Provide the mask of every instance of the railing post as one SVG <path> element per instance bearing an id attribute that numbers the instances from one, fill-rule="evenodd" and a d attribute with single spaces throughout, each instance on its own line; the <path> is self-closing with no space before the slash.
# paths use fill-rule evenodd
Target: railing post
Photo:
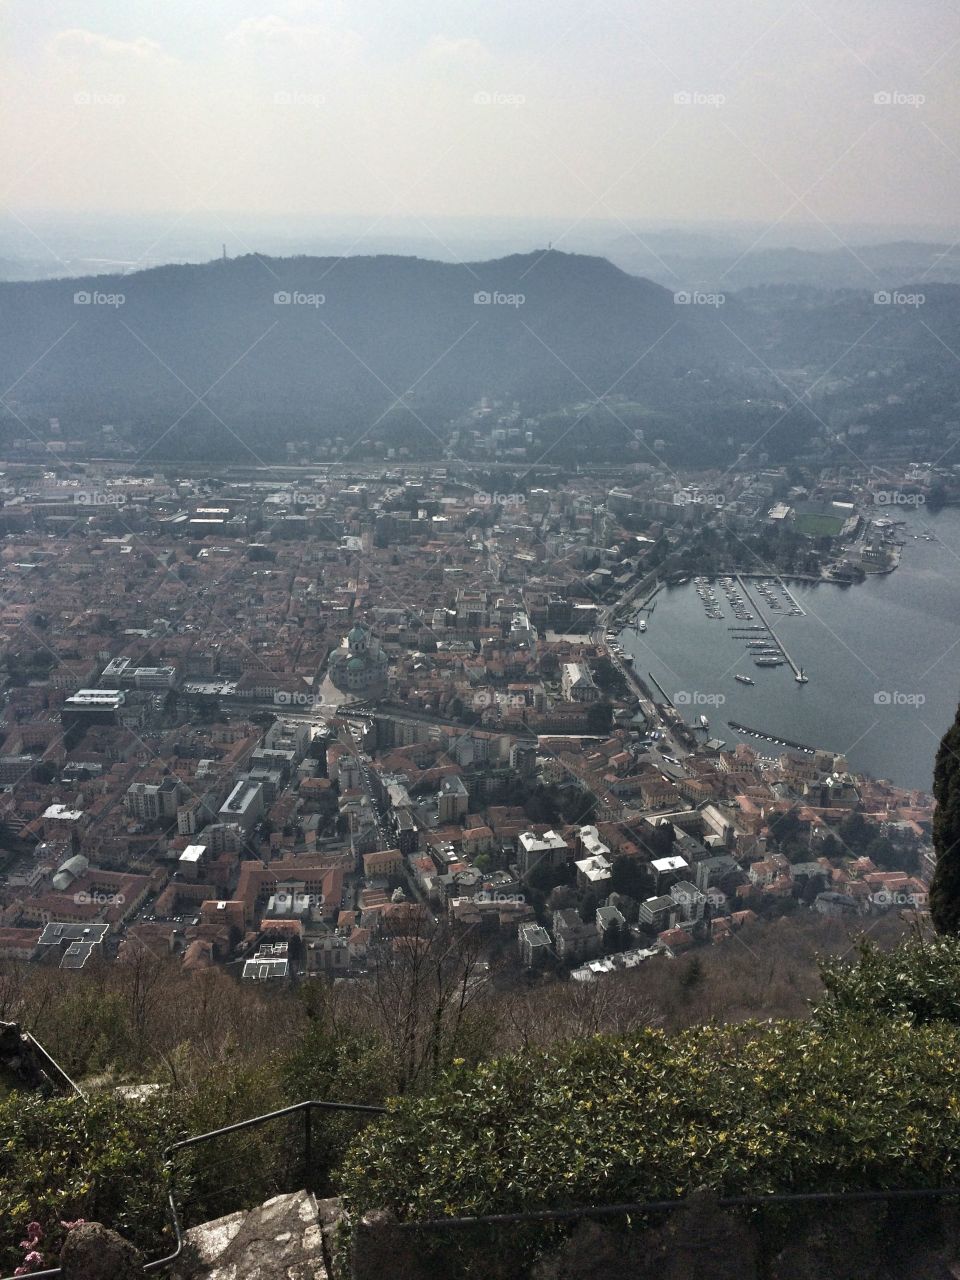
<path id="1" fill-rule="evenodd" d="M 304 1110 L 304 1144 L 306 1169 L 305 1170 L 305 1182 L 307 1190 L 314 1191 L 313 1183 L 312 1142 L 312 1106 L 308 1103 Z"/>

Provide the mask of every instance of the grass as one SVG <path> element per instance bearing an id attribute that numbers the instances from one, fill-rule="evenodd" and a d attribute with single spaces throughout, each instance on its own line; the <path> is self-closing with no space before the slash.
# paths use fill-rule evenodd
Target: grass
<path id="1" fill-rule="evenodd" d="M 842 529 L 845 522 L 842 518 L 824 514 L 810 514 L 796 515 L 795 526 L 797 532 L 804 535 L 818 537 L 826 536 L 833 537 L 837 536 Z"/>

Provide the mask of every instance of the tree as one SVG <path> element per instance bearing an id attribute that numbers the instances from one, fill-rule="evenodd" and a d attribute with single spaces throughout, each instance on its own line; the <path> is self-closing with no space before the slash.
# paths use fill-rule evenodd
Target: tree
<path id="1" fill-rule="evenodd" d="M 930 890 L 930 910 L 933 923 L 939 934 L 960 934 L 960 707 L 954 721 L 942 739 L 935 762 L 933 789 L 936 805 L 933 824 L 933 842 L 938 857 Z"/>
<path id="2" fill-rule="evenodd" d="M 588 732 L 596 734 L 609 732 L 612 724 L 613 709 L 611 703 L 604 701 L 600 701 L 590 705 L 586 717 Z"/>

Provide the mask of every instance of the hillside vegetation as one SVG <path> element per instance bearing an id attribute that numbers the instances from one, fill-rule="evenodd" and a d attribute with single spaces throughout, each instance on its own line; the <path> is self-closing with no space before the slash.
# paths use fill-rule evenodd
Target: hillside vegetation
<path id="1" fill-rule="evenodd" d="M 872 943 L 827 961 L 812 1016 L 699 1026 L 698 988 L 723 992 L 720 972 L 677 964 L 660 995 L 688 1003 L 689 1025 L 670 1031 L 648 990 L 636 981 L 492 992 L 456 1020 L 435 1018 L 435 989 L 392 986 L 393 1004 L 403 1004 L 403 1037 L 374 985 L 310 983 L 295 993 L 251 992 L 220 972 L 185 975 L 167 962 L 101 968 L 65 984 L 57 971 L 33 968 L 0 974 L 0 1017 L 15 1014 L 33 1029 L 88 1091 L 89 1101 L 12 1094 L 0 1101 L 0 1267 L 14 1268 L 26 1224 L 40 1221 L 52 1257 L 66 1221 L 95 1218 L 119 1227 L 154 1257 L 169 1249 L 162 1150 L 173 1141 L 310 1097 L 388 1105 L 383 1121 L 344 1116 L 315 1120 L 313 1165 L 304 1167 L 301 1121 L 285 1121 L 191 1150 L 177 1162 L 177 1193 L 189 1225 L 308 1181 L 323 1193 L 342 1193 L 352 1214 L 384 1207 L 407 1219 L 626 1200 L 682 1197 L 701 1185 L 731 1192 L 942 1185 L 960 1177 L 960 1105 L 951 1066 L 960 1052 L 960 939 L 917 939 L 885 952 Z M 510 1235 L 502 1266 L 475 1274 L 519 1276 L 556 1236 L 540 1228 Z M 729 1013 L 757 1017 L 763 976 L 753 988 L 736 983 Z M 476 1242 L 459 1239 L 443 1266 L 473 1267 Z M 122 1097 L 112 1086 L 138 1080 L 160 1086 L 137 1101 Z M 810 944 L 784 921 L 770 938 L 788 948 Z M 764 972 L 762 943 L 760 952 L 743 949 L 745 967 Z M 768 990 L 784 981 L 771 963 Z"/>

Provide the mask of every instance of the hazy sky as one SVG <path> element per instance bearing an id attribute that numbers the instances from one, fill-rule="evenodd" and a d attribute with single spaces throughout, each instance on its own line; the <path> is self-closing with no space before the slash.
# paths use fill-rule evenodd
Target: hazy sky
<path id="1" fill-rule="evenodd" d="M 945 0 L 619 0 L 351 0 L 350 4 L 290 0 L 1 0 L 3 206 L 24 217 L 31 211 L 182 214 L 210 210 L 271 214 L 479 216 L 594 218 L 954 224 L 960 210 L 960 7 Z"/>

